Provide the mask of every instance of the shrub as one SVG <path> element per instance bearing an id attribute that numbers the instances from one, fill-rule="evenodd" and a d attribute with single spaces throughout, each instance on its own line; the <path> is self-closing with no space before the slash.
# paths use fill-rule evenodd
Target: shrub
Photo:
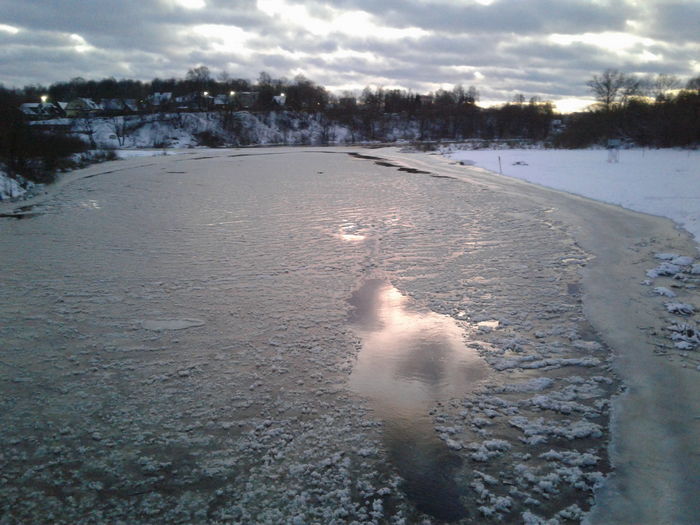
<path id="1" fill-rule="evenodd" d="M 206 131 L 199 132 L 194 135 L 197 140 L 199 145 L 210 147 L 214 148 L 223 146 L 224 142 L 222 138 L 209 130 L 204 130 Z"/>

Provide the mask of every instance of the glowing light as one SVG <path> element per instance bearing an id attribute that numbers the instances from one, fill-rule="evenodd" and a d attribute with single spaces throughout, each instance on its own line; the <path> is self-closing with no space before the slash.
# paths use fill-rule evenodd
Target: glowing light
<path id="1" fill-rule="evenodd" d="M 192 10 L 193 9 L 201 9 L 206 7 L 206 0 L 174 0 L 174 3 L 178 6 L 183 8 Z"/>
<path id="2" fill-rule="evenodd" d="M 656 42 L 652 39 L 638 36 L 632 34 L 616 32 L 603 32 L 601 33 L 584 33 L 576 35 L 568 34 L 551 34 L 548 38 L 551 42 L 563 45 L 570 45 L 574 43 L 582 43 L 610 49 L 621 50 L 629 50 L 638 46 L 651 46 Z"/>
<path id="3" fill-rule="evenodd" d="M 553 102 L 558 111 L 562 113 L 569 113 L 578 112 L 583 110 L 587 107 L 595 103 L 595 100 L 588 98 L 575 98 L 564 98 L 554 101 Z"/>
<path id="4" fill-rule="evenodd" d="M 221 25 L 217 24 L 202 24 L 192 27 L 192 31 L 197 35 L 206 39 L 210 47 L 215 51 L 228 53 L 233 52 L 241 54 L 249 53 L 245 46 L 246 42 L 256 36 L 236 26 Z"/>
<path id="5" fill-rule="evenodd" d="M 257 8 L 267 16 L 284 20 L 285 23 L 295 25 L 317 36 L 327 36 L 334 33 L 338 33 L 366 38 L 371 37 L 386 40 L 397 40 L 403 38 L 415 38 L 428 35 L 428 32 L 417 27 L 401 28 L 395 28 L 377 25 L 371 15 L 364 11 L 351 11 L 329 8 L 325 10 L 333 14 L 327 18 L 320 18 L 312 15 L 305 6 L 293 5 L 284 0 L 257 0 Z"/>
<path id="6" fill-rule="evenodd" d="M 95 49 L 80 35 L 76 34 L 72 34 L 68 37 L 74 42 L 73 47 L 76 51 L 80 53 L 84 53 L 93 49 Z"/>
<path id="7" fill-rule="evenodd" d="M 0 31 L 12 34 L 16 34 L 20 31 L 19 28 L 10 25 L 4 24 L 0 24 Z"/>

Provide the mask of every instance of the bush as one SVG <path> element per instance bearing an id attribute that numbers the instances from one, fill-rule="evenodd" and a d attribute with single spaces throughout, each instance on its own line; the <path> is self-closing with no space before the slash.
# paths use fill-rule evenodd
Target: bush
<path id="1" fill-rule="evenodd" d="M 224 146 L 224 141 L 221 137 L 210 131 L 206 130 L 195 134 L 195 138 L 197 139 L 199 145 L 215 148 Z"/>

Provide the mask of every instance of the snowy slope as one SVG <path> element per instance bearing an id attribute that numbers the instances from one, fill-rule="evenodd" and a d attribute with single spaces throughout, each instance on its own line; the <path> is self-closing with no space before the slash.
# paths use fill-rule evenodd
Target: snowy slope
<path id="1" fill-rule="evenodd" d="M 632 210 L 670 218 L 695 236 L 696 240 L 700 240 L 700 151 L 666 149 L 662 150 L 631 149 L 619 151 L 619 163 L 608 162 L 608 151 L 599 149 L 575 150 L 524 149 L 484 150 L 460 150 L 453 146 L 442 152 L 450 158 L 508 176 L 625 207 Z"/>
<path id="2" fill-rule="evenodd" d="M 67 119 L 56 119 L 41 122 L 44 126 L 51 125 L 68 129 L 70 133 L 79 136 L 93 147 L 102 148 L 179 148 L 203 145 L 223 145 L 233 146 L 254 144 L 259 145 L 286 144 L 293 145 L 349 142 L 351 134 L 347 128 L 325 121 L 321 115 L 289 112 L 274 112 L 259 114 L 242 111 L 230 114 L 215 112 L 159 114 Z M 208 144 L 204 135 L 214 140 L 217 144 Z"/>
<path id="3" fill-rule="evenodd" d="M 31 182 L 21 177 L 17 178 L 12 178 L 0 169 L 0 201 L 9 199 L 20 198 L 36 185 Z"/>

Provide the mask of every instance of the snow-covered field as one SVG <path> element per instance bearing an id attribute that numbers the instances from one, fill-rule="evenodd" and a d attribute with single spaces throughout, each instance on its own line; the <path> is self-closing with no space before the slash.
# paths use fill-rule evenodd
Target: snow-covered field
<path id="1" fill-rule="evenodd" d="M 633 210 L 670 218 L 700 240 L 700 150 L 646 149 L 627 149 L 619 151 L 619 162 L 608 162 L 609 152 L 603 149 L 570 150 L 524 149 L 459 150 L 457 146 L 443 149 L 444 154 L 457 161 L 545 186 L 621 206 Z"/>

